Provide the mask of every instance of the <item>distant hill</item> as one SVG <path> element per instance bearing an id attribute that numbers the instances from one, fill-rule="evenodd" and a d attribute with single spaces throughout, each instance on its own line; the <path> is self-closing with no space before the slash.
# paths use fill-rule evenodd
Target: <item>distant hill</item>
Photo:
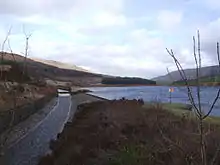
<path id="1" fill-rule="evenodd" d="M 91 72 L 85 69 L 72 64 L 69 64 L 56 61 L 52 60 L 47 60 L 36 58 L 30 58 L 30 59 L 35 61 L 38 62 L 53 66 L 54 66 L 61 69 L 66 69 L 79 71 L 86 72 Z"/>
<path id="2" fill-rule="evenodd" d="M 132 77 L 107 77 L 102 79 L 102 84 L 109 85 L 156 85 L 156 82 L 154 81 L 140 78 Z"/>
<path id="3" fill-rule="evenodd" d="M 220 85 L 220 76 L 209 76 L 205 77 L 201 77 L 199 83 L 200 81 L 200 85 L 211 86 Z M 171 84 L 176 85 L 185 85 L 185 82 L 182 80 L 177 80 L 179 81 L 175 81 Z M 188 84 L 191 85 L 197 85 L 197 81 L 196 79 L 192 79 L 188 81 Z"/>
<path id="4" fill-rule="evenodd" d="M 72 65 L 62 63 L 53 61 L 41 60 L 40 59 L 36 60 L 30 59 L 28 58 L 26 61 L 27 74 L 32 78 L 37 79 L 47 79 L 61 81 L 68 81 L 72 83 L 73 84 L 81 86 L 85 86 L 89 84 L 93 84 L 100 83 L 103 75 L 99 74 L 92 73 L 82 68 Z M 3 59 L 6 61 L 16 61 L 16 62 L 20 67 L 22 69 L 25 67 L 24 62 L 25 60 L 23 56 L 16 54 L 7 53 L 3 52 Z M 1 58 L 1 52 L 0 54 L 0 60 Z"/>
<path id="5" fill-rule="evenodd" d="M 171 84 L 172 82 L 181 80 L 181 77 L 178 71 L 172 71 L 174 72 L 170 72 L 170 74 L 167 74 L 163 76 L 156 77 L 150 80 L 153 80 L 157 82 L 157 84 Z M 209 77 L 220 76 L 220 71 L 218 70 L 220 70 L 218 66 L 209 66 L 207 67 L 202 67 L 201 69 L 200 76 L 203 77 Z M 186 69 L 184 70 L 186 74 L 188 79 L 196 79 L 196 70 L 194 69 Z"/>

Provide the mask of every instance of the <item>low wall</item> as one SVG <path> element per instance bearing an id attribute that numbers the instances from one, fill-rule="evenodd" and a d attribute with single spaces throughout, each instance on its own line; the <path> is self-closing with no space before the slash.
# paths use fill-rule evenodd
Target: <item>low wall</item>
<path id="1" fill-rule="evenodd" d="M 46 96 L 31 103 L 29 103 L 25 105 L 18 107 L 12 111 L 13 110 L 4 111 L 0 112 L 0 134 L 4 131 L 10 127 L 8 126 L 13 126 L 28 118 L 31 115 L 35 113 L 42 108 L 50 101 L 52 100 L 52 98 L 56 97 L 56 93 L 54 93 Z M 12 122 L 12 113 L 14 113 L 14 115 L 13 124 Z"/>

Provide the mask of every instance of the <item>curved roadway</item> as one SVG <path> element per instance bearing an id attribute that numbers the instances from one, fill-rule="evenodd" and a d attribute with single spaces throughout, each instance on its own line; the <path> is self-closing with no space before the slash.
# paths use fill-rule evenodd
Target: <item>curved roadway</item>
<path id="1" fill-rule="evenodd" d="M 5 151 L 2 162 L 4 162 L 4 165 L 35 165 L 38 163 L 39 157 L 43 156 L 45 153 L 49 151 L 49 143 L 51 139 L 55 139 L 58 133 L 63 129 L 64 125 L 68 119 L 71 108 L 71 96 L 69 95 L 65 95 L 63 96 L 59 96 L 57 105 L 53 108 L 49 114 L 32 130 L 25 136 L 19 140 L 9 148 Z"/>

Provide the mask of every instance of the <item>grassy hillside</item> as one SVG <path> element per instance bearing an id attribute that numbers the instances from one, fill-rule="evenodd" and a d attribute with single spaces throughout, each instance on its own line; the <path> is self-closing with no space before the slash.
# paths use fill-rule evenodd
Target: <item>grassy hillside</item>
<path id="1" fill-rule="evenodd" d="M 160 84 L 167 83 L 165 84 L 169 83 L 172 83 L 176 81 L 178 81 L 182 79 L 178 71 L 173 71 L 168 74 L 161 76 L 153 78 L 152 80 L 156 81 L 159 85 L 160 82 Z M 217 66 L 208 66 L 206 67 L 202 67 L 200 73 L 202 78 L 203 77 L 211 77 L 220 76 L 219 67 Z M 192 69 L 184 69 L 184 73 L 185 72 L 188 79 L 196 79 L 196 71 L 193 67 Z"/>
<path id="2" fill-rule="evenodd" d="M 206 86 L 211 85 L 220 85 L 220 76 L 207 76 L 209 77 L 204 77 L 200 78 L 200 84 L 203 85 L 208 85 Z M 173 85 L 185 85 L 185 82 L 181 80 L 179 81 L 177 81 L 173 82 Z M 191 80 L 188 81 L 190 85 L 195 85 L 197 84 L 197 80 L 195 79 Z"/>

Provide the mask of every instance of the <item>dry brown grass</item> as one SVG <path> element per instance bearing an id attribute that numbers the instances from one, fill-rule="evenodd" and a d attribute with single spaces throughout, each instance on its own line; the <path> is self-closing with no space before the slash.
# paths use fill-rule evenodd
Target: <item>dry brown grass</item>
<path id="1" fill-rule="evenodd" d="M 9 84 L 7 90 L 2 86 L 0 84 L 0 112 L 3 111 L 13 109 L 18 106 L 24 105 L 35 100 L 37 100 L 45 96 L 56 92 L 56 88 L 48 86 L 42 87 L 38 87 L 33 85 L 25 84 L 18 84 L 14 83 L 13 85 Z"/>
<path id="2" fill-rule="evenodd" d="M 156 109 L 155 107 L 143 108 L 141 102 L 135 101 L 119 100 L 121 101 L 108 101 L 85 104 L 79 107 L 79 110 L 72 123 L 67 123 L 62 133 L 58 135 L 58 140 L 51 143 L 52 154 L 46 156 L 41 160 L 40 165 L 94 165 L 92 164 L 101 165 L 139 165 L 184 165 L 188 164 L 193 165 L 199 165 L 201 161 L 200 156 L 198 125 L 196 119 L 189 119 L 185 116 L 177 116 L 166 110 L 161 109 L 159 105 Z M 220 132 L 220 126 L 216 124 L 211 124 L 207 123 L 205 126 L 206 133 L 207 155 L 208 162 L 211 162 L 214 155 L 219 144 Z M 220 164 L 220 158 L 216 158 L 216 164 Z"/>

